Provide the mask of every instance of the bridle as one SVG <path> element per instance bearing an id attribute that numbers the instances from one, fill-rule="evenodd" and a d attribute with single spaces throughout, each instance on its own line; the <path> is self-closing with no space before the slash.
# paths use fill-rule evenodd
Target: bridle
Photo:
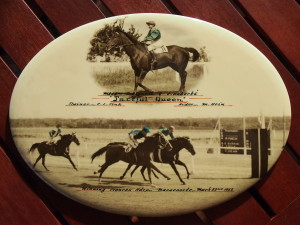
<path id="1" fill-rule="evenodd" d="M 121 43 L 120 44 L 116 44 L 111 46 L 107 51 L 109 51 L 114 48 L 117 47 L 122 47 L 126 46 L 135 45 L 134 43 L 127 44 Z M 123 42 L 122 38 L 120 42 Z"/>

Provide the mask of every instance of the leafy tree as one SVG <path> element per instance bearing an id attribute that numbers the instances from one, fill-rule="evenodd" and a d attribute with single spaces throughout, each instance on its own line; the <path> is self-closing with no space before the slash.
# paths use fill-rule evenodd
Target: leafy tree
<path id="1" fill-rule="evenodd" d="M 97 55 L 102 56 L 106 56 L 108 59 L 108 55 L 110 55 L 116 57 L 121 57 L 124 55 L 124 51 L 123 47 L 116 47 L 112 49 L 109 51 L 107 51 L 106 46 L 107 43 L 118 28 L 130 35 L 136 40 L 138 40 L 142 35 L 143 34 L 139 34 L 135 27 L 132 24 L 130 27 L 126 32 L 124 29 L 124 24 L 127 17 L 122 18 L 124 19 L 118 19 L 114 22 L 110 24 L 105 24 L 102 28 L 95 32 L 94 36 L 93 37 L 90 42 L 91 46 L 87 55 L 87 60 L 90 61 L 95 61 L 95 58 Z"/>
<path id="2" fill-rule="evenodd" d="M 210 61 L 208 57 L 208 55 L 206 51 L 206 46 L 204 46 L 200 48 L 200 54 L 201 58 L 200 56 L 201 60 L 203 60 L 205 62 L 209 62 Z"/>

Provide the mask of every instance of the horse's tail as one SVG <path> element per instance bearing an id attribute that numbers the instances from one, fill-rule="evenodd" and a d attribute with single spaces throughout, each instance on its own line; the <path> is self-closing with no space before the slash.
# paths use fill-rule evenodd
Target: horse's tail
<path id="1" fill-rule="evenodd" d="M 33 144 L 29 150 L 29 152 L 31 152 L 35 150 L 37 148 L 39 148 L 37 147 L 41 144 L 40 143 L 36 143 L 34 144 Z"/>
<path id="2" fill-rule="evenodd" d="M 196 49 L 192 48 L 185 48 L 185 49 L 193 54 L 192 62 L 193 61 L 194 62 L 200 58 L 200 54 L 199 53 Z"/>
<path id="3" fill-rule="evenodd" d="M 99 150 L 92 154 L 91 158 L 91 162 L 93 162 L 94 159 L 99 156 L 106 152 L 109 148 L 110 146 L 109 147 L 108 145 L 100 149 Z"/>

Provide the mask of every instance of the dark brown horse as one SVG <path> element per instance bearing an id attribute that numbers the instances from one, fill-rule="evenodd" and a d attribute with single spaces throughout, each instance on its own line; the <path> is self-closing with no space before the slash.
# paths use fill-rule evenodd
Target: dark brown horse
<path id="1" fill-rule="evenodd" d="M 171 147 L 170 143 L 167 141 L 163 135 L 159 133 L 155 133 L 153 136 L 147 137 L 144 142 L 140 143 L 137 147 L 132 149 L 130 152 L 126 152 L 127 145 L 124 149 L 124 145 L 121 143 L 111 143 L 100 149 L 91 156 L 93 162 L 96 157 L 101 155 L 106 152 L 105 161 L 98 172 L 100 173 L 99 177 L 99 181 L 101 184 L 101 178 L 104 171 L 111 165 L 121 160 L 128 163 L 133 164 L 144 166 L 147 168 L 150 182 L 152 185 L 151 174 L 151 169 L 152 169 L 163 175 L 166 179 L 171 179 L 165 175 L 151 163 L 151 159 L 150 155 L 155 149 L 159 148 L 163 148 L 170 149 Z"/>
<path id="2" fill-rule="evenodd" d="M 77 169 L 71 158 L 69 154 L 69 147 L 72 142 L 77 143 L 75 144 L 80 145 L 80 143 L 75 134 L 76 133 L 73 133 L 71 134 L 62 135 L 60 140 L 58 140 L 56 144 L 50 144 L 46 141 L 39 143 L 37 143 L 33 144 L 29 151 L 30 152 L 35 151 L 33 150 L 38 149 L 40 155 L 39 155 L 34 164 L 33 167 L 35 167 L 37 163 L 41 158 L 42 160 L 42 164 L 47 171 L 49 171 L 47 167 L 45 165 L 45 158 L 46 154 L 49 154 L 55 156 L 62 156 L 68 159 L 71 164 L 76 171 Z"/>
<path id="3" fill-rule="evenodd" d="M 185 167 L 187 173 L 187 177 L 188 179 L 190 174 L 187 167 L 183 162 L 179 160 L 179 151 L 185 148 L 186 149 L 193 155 L 197 154 L 196 153 L 193 146 L 190 141 L 191 140 L 187 137 L 177 137 L 176 139 L 172 140 L 170 140 L 170 144 L 172 145 L 172 149 L 173 150 L 169 151 L 166 149 L 156 149 L 153 153 L 153 159 L 155 162 L 164 163 L 168 163 L 172 168 L 178 177 L 182 184 L 186 184 L 185 183 L 180 176 L 180 175 L 175 165 L 176 164 L 180 165 Z M 123 179 L 125 176 L 128 170 L 131 168 L 132 164 L 129 164 L 126 170 L 122 176 L 119 178 Z M 143 177 L 145 181 L 146 179 L 144 175 L 145 167 L 142 167 L 141 172 Z M 138 164 L 131 173 L 131 177 L 135 171 L 139 166 Z"/>
<path id="4" fill-rule="evenodd" d="M 122 46 L 127 54 L 130 58 L 131 65 L 134 71 L 135 75 L 135 82 L 134 91 L 136 94 L 138 86 L 142 87 L 145 91 L 152 92 L 149 88 L 145 87 L 142 83 L 146 75 L 151 69 L 151 65 L 152 57 L 147 48 L 145 44 L 136 40 L 129 35 L 121 29 L 117 29 L 114 34 L 110 39 L 107 44 L 107 50 L 117 47 Z M 155 66 L 154 70 L 161 69 L 166 67 L 170 67 L 174 70 L 179 73 L 181 80 L 181 84 L 178 92 L 184 92 L 187 75 L 186 69 L 189 59 L 189 52 L 193 53 L 193 57 L 192 61 L 195 61 L 200 58 L 200 54 L 196 49 L 192 48 L 186 48 L 174 45 L 170 46 L 166 46 L 169 52 L 157 54 L 157 62 Z"/>

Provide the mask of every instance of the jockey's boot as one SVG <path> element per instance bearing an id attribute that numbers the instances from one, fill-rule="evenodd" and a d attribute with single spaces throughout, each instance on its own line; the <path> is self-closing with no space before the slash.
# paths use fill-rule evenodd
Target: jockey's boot
<path id="1" fill-rule="evenodd" d="M 152 60 L 150 66 L 151 64 L 151 70 L 154 70 L 157 64 L 157 58 L 155 52 L 154 54 L 154 50 L 151 50 L 150 52 Z"/>

